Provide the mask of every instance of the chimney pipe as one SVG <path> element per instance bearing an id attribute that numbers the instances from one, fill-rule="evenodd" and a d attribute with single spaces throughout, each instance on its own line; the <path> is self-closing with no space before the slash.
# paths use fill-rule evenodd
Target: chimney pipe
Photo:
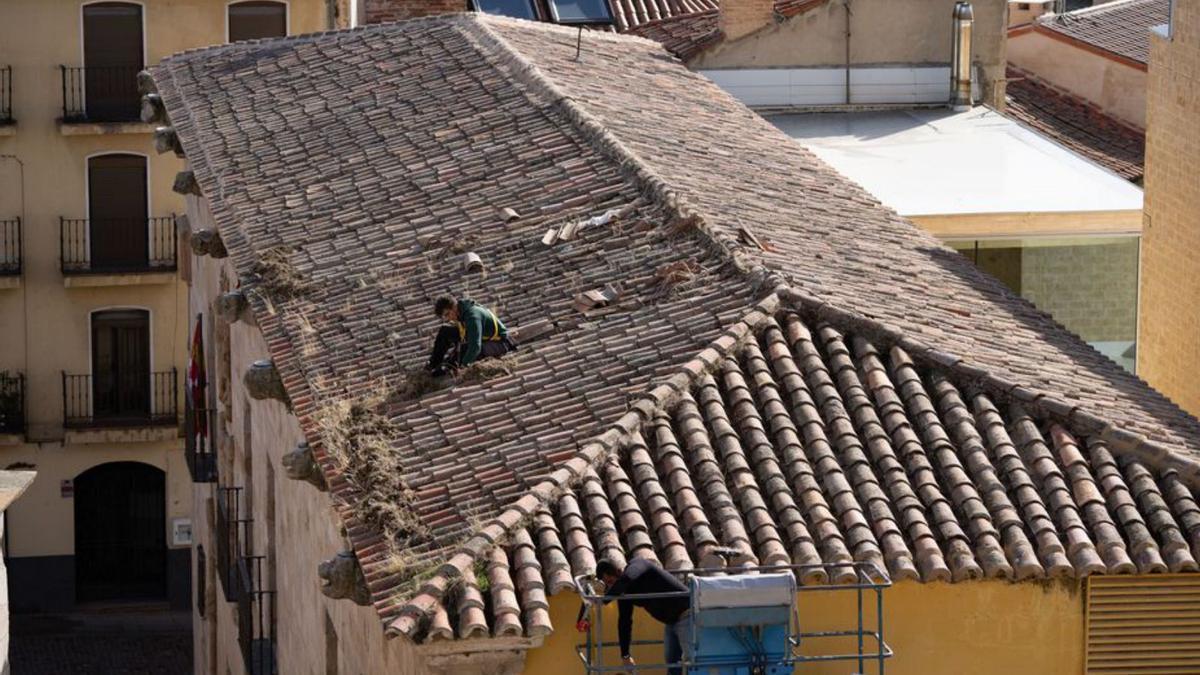
<path id="1" fill-rule="evenodd" d="M 973 10 L 969 1 L 956 2 L 953 14 L 953 43 L 951 69 L 952 75 L 951 106 L 956 111 L 969 110 L 972 106 L 972 44 Z"/>

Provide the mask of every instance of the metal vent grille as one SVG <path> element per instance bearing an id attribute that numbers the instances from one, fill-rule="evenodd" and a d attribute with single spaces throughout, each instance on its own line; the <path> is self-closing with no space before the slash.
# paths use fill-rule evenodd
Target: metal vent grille
<path id="1" fill-rule="evenodd" d="M 1157 575 L 1153 576 L 1119 577 L 1097 576 L 1089 578 L 1087 586 L 1086 630 L 1086 673 L 1091 674 L 1133 674 L 1140 675 L 1200 673 L 1200 575 Z"/>

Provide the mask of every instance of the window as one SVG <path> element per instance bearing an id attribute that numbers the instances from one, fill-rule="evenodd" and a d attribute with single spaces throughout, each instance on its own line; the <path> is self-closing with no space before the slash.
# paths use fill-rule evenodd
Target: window
<path id="1" fill-rule="evenodd" d="M 196 595 L 196 607 L 198 614 L 201 618 L 205 618 L 206 608 L 207 584 L 207 558 L 203 545 L 198 545 L 196 559 L 196 582 L 197 586 Z"/>
<path id="2" fill-rule="evenodd" d="M 549 0 L 549 7 L 555 21 L 561 24 L 609 24 L 613 22 L 608 0 Z"/>
<path id="3" fill-rule="evenodd" d="M 287 7 L 285 3 L 272 1 L 252 0 L 252 1 L 232 3 L 228 7 L 228 38 L 230 42 L 287 36 Z"/>
<path id="4" fill-rule="evenodd" d="M 138 119 L 140 102 L 136 82 L 136 75 L 144 66 L 142 6 L 136 4 L 120 2 L 100 2 L 83 6 L 83 45 L 84 63 L 82 78 L 64 72 L 64 93 L 77 96 L 75 89 L 79 84 L 83 84 L 82 100 L 69 107 L 82 108 L 78 103 L 85 103 L 87 111 L 77 110 L 64 111 L 64 115 L 81 114 L 89 121 L 130 121 Z"/>
<path id="5" fill-rule="evenodd" d="M 93 415 L 97 418 L 145 418 L 151 414 L 151 393 L 149 312 L 142 310 L 116 310 L 93 313 L 92 320 Z"/>
<path id="6" fill-rule="evenodd" d="M 97 270 L 145 269 L 149 264 L 148 207 L 147 184 L 147 161 L 144 156 L 128 154 L 108 154 L 88 158 L 88 228 L 91 268 Z"/>
<path id="7" fill-rule="evenodd" d="M 507 16 L 522 19 L 537 20 L 538 16 L 535 8 L 531 0 L 471 0 L 471 10 L 487 13 Z"/>
<path id="8" fill-rule="evenodd" d="M 1130 371 L 1134 371 L 1136 351 L 1139 240 L 1136 235 L 1107 237 L 1040 238 L 997 240 L 954 241 L 947 244 L 970 259 L 980 268 L 998 279 L 1104 354 Z"/>

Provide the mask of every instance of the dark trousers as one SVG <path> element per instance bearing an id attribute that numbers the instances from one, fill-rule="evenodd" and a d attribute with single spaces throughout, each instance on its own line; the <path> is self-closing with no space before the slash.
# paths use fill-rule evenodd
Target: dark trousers
<path id="1" fill-rule="evenodd" d="M 457 326 L 443 326 L 436 335 L 427 368 L 431 372 L 438 375 L 444 374 L 457 368 L 459 364 L 459 355 L 461 347 L 460 335 Z M 507 337 L 500 340 L 484 340 L 481 345 L 480 359 L 500 357 L 515 349 L 516 345 Z"/>

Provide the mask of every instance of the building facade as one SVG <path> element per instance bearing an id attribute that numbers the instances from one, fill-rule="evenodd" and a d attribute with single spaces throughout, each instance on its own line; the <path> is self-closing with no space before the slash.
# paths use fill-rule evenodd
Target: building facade
<path id="1" fill-rule="evenodd" d="M 325 29 L 345 8 L 319 0 L 262 1 L 102 2 L 15 0 L 0 5 L 0 466 L 36 468 L 39 477 L 10 515 L 6 540 L 14 610 L 60 611 L 85 602 L 149 600 L 185 605 L 189 598 L 191 492 L 180 429 L 188 352 L 186 291 L 179 279 L 179 221 L 184 203 L 172 184 L 183 162 L 171 153 L 156 153 L 152 125 L 141 122 L 136 73 L 173 52 L 229 41 Z"/>
<path id="2" fill-rule="evenodd" d="M 1143 256 L 1141 330 L 1143 338 L 1138 356 L 1140 374 L 1190 412 L 1200 415 L 1200 385 L 1193 376 L 1200 352 L 1200 313 L 1196 308 L 1200 285 L 1195 273 L 1200 236 L 1200 185 L 1193 166 L 1200 148 L 1200 8 L 1195 1 L 1176 1 L 1170 23 L 1156 30 L 1151 39 L 1151 59 L 1147 97 L 1146 209 Z"/>

